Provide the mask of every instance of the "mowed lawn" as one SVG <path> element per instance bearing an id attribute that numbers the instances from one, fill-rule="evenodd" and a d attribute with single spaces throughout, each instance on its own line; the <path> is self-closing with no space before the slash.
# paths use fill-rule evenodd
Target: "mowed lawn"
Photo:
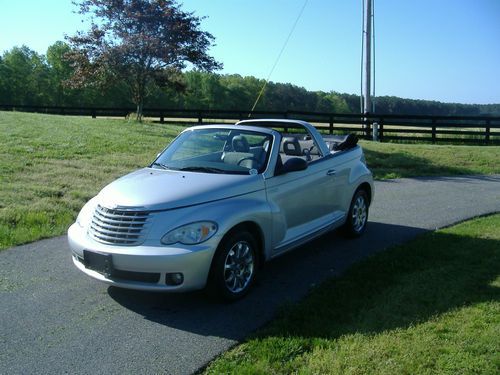
<path id="1" fill-rule="evenodd" d="M 302 301 L 296 304 L 283 307 L 278 318 L 247 341 L 224 354 L 208 366 L 204 373 L 213 374 L 428 374 L 500 374 L 500 214 L 462 223 L 453 227 L 426 234 L 404 245 L 392 248 L 355 265 L 344 274 L 321 285 Z"/>
<path id="2" fill-rule="evenodd" d="M 57 235 L 63 234 L 74 220 L 81 207 L 104 186 L 119 176 L 151 163 L 157 153 L 161 151 L 182 128 L 148 123 L 141 124 L 124 120 L 110 119 L 95 119 L 79 117 L 0 112 L 0 249 L 15 245 Z"/>
<path id="3" fill-rule="evenodd" d="M 142 123 L 118 119 L 93 119 L 86 117 L 77 117 L 22 113 L 0 112 L 0 249 L 64 233 L 72 222 L 85 202 L 107 184 L 119 176 L 149 164 L 154 158 L 184 127 L 144 122 Z M 500 173 L 500 147 L 462 146 L 436 146 L 432 145 L 375 143 L 362 141 L 368 163 L 377 178 L 389 178 L 417 176 Z"/>
<path id="4" fill-rule="evenodd" d="M 470 146 L 458 145 L 379 143 L 361 140 L 361 144 L 364 148 L 368 164 L 377 179 L 385 179 L 405 177 L 428 176 L 444 176 L 490 174 L 500 174 L 500 146 Z"/>

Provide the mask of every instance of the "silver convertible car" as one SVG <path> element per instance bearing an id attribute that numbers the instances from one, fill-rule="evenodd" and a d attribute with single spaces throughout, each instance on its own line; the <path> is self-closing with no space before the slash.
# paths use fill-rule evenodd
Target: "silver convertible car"
<path id="1" fill-rule="evenodd" d="M 107 186 L 84 206 L 67 234 L 74 264 L 84 273 L 100 281 L 119 287 L 151 291 L 184 291 L 205 288 L 226 299 L 233 300 L 241 297 L 249 291 L 263 263 L 340 226 L 348 236 L 357 237 L 365 231 L 370 203 L 374 194 L 372 174 L 367 167 L 363 152 L 354 135 L 344 137 L 322 136 L 310 123 L 293 120 L 246 120 L 233 125 L 207 125 L 188 128 L 181 132 L 150 166 L 121 177 Z"/>

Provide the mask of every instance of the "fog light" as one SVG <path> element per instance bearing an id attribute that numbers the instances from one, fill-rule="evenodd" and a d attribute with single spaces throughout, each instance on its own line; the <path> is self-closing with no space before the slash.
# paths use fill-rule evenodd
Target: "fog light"
<path id="1" fill-rule="evenodd" d="M 175 286 L 179 285 L 183 283 L 184 277 L 182 273 L 169 273 L 167 274 L 166 275 L 166 284 L 169 285 Z"/>

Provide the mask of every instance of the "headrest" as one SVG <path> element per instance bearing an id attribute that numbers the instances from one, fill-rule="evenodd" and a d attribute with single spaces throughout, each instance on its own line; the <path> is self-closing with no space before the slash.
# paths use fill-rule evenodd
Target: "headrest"
<path id="1" fill-rule="evenodd" d="M 285 137 L 282 142 L 283 148 L 283 152 L 287 155 L 298 156 L 302 156 L 302 153 L 300 145 L 298 139 L 294 137 Z"/>
<path id="2" fill-rule="evenodd" d="M 249 145 L 247 139 L 243 136 L 239 135 L 241 136 L 237 136 L 233 137 L 232 141 L 232 145 L 233 151 L 238 152 L 245 152 L 243 153 L 249 152 Z"/>

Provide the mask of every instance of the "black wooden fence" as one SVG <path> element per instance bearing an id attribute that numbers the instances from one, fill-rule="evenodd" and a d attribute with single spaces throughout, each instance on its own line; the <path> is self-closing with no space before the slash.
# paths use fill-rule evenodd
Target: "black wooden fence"
<path id="1" fill-rule="evenodd" d="M 278 119 L 289 118 L 305 120 L 316 126 L 319 130 L 330 134 L 353 132 L 366 139 L 372 139 L 374 127 L 378 129 L 378 138 L 382 141 L 404 141 L 440 143 L 466 143 L 492 145 L 500 145 L 500 117 L 488 116 L 443 116 L 376 114 L 348 114 L 295 111 L 255 111 L 251 113 L 247 110 L 197 110 L 146 108 L 143 112 L 145 117 L 164 123 L 205 124 L 240 120 L 252 118 L 271 118 Z M 86 108 L 76 107 L 0 105 L 0 110 L 30 112 L 53 114 L 99 117 L 126 117 L 134 113 L 134 108 Z"/>

